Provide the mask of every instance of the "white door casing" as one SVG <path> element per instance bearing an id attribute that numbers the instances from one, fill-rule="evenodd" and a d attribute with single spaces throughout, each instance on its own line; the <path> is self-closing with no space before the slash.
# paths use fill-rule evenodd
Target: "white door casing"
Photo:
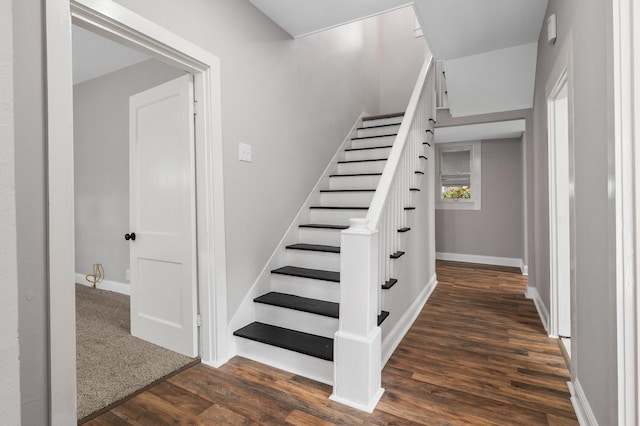
<path id="1" fill-rule="evenodd" d="M 135 239 L 130 239 L 131 297 L 131 335 L 193 358 L 198 355 L 198 344 L 196 318 L 197 310 L 195 223 L 195 192 L 193 90 L 192 75 L 186 75 L 130 97 L 130 231 L 135 233 Z"/>
<path id="2" fill-rule="evenodd" d="M 77 423 L 76 413 L 74 275 L 73 164 L 73 133 L 71 31 L 71 21 L 82 27 L 141 50 L 153 57 L 185 71 L 193 73 L 196 97 L 199 101 L 196 119 L 196 159 L 198 286 L 202 321 L 200 354 L 203 363 L 219 367 L 230 358 L 227 321 L 226 290 L 226 267 L 220 63 L 216 56 L 173 33 L 114 2 L 105 0 L 46 0 L 47 91 L 48 179 L 49 286 L 50 360 L 50 409 L 52 426 Z"/>
<path id="3" fill-rule="evenodd" d="M 548 106 L 549 128 L 550 216 L 551 244 L 551 282 L 554 289 L 553 294 L 551 321 L 555 330 L 554 335 L 565 337 L 571 337 L 570 261 L 570 228 L 571 224 L 569 206 L 570 189 L 569 158 L 569 130 L 567 70 L 564 71 L 550 95 Z"/>

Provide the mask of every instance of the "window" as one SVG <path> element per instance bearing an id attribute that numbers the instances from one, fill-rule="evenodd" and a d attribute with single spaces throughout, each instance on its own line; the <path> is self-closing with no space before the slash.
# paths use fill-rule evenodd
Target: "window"
<path id="1" fill-rule="evenodd" d="M 481 145 L 480 141 L 469 142 L 443 143 L 436 145 L 436 176 L 437 180 L 436 203 L 436 208 L 443 209 L 457 209 L 480 210 L 481 206 Z"/>

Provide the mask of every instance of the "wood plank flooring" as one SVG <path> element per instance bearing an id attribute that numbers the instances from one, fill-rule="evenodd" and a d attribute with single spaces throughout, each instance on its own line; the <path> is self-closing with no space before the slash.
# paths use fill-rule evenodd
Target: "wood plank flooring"
<path id="1" fill-rule="evenodd" d="M 566 383 L 570 377 L 556 341 L 546 337 L 532 302 L 524 298 L 526 279 L 509 268 L 493 268 L 449 262 L 438 262 L 437 269 L 439 284 L 421 314 L 383 370 L 382 379 L 385 392 L 375 411 L 369 414 L 329 401 L 332 387 L 238 357 L 218 369 L 197 365 L 170 378 L 90 421 L 87 425 L 153 425 L 176 424 L 219 425 L 257 424 L 298 425 L 369 424 L 388 425 L 395 424 L 455 425 L 459 424 L 542 425 L 577 425 Z"/>

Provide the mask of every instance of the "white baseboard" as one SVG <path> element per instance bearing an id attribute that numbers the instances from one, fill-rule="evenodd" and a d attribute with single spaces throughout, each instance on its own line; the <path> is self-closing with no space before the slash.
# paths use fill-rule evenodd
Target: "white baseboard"
<path id="1" fill-rule="evenodd" d="M 523 276 L 528 276 L 528 265 L 525 265 L 523 262 L 520 268 Z"/>
<path id="2" fill-rule="evenodd" d="M 111 291 L 114 292 L 130 296 L 130 285 L 125 283 L 117 282 L 104 279 L 98 283 L 97 283 L 96 287 L 101 290 Z M 84 274 L 79 273 L 75 273 L 75 282 L 87 286 L 92 286 L 92 284 L 86 281 Z"/>
<path id="3" fill-rule="evenodd" d="M 549 314 L 539 294 L 539 293 L 535 287 L 528 286 L 525 295 L 527 298 L 533 300 L 535 306 L 537 311 L 545 330 L 548 334 L 549 328 Z"/>
<path id="4" fill-rule="evenodd" d="M 434 274 L 423 290 L 418 296 L 414 302 L 400 319 L 391 331 L 387 335 L 382 343 L 382 366 L 386 365 L 387 362 L 422 310 L 424 306 L 435 289 L 437 282 L 437 276 Z"/>
<path id="5" fill-rule="evenodd" d="M 482 264 L 520 268 L 524 276 L 528 274 L 528 267 L 525 266 L 522 259 L 476 255 L 455 253 L 437 252 L 436 255 L 436 259 L 440 260 Z M 527 272 L 525 274 L 525 267 Z"/>
<path id="6" fill-rule="evenodd" d="M 571 397 L 570 399 L 577 417 L 578 421 L 581 426 L 597 426 L 598 424 L 597 420 L 589 404 L 585 394 L 578 379 L 574 381 L 567 382 L 570 391 Z"/>

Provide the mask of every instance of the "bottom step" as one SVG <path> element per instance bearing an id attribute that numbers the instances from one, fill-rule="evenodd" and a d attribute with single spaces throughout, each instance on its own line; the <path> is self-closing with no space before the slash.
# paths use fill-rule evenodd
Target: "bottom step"
<path id="1" fill-rule="evenodd" d="M 234 332 L 234 335 L 267 344 L 290 350 L 329 361 L 333 361 L 333 339 L 270 325 L 258 322 L 254 322 Z"/>

